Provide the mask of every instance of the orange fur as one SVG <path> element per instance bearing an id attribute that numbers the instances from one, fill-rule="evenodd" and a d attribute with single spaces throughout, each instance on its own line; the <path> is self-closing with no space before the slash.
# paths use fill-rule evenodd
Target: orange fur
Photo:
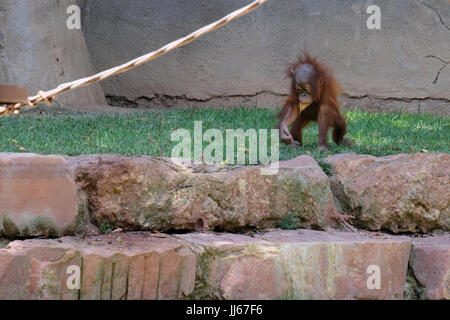
<path id="1" fill-rule="evenodd" d="M 346 122 L 339 110 L 339 104 L 337 99 L 342 90 L 330 69 L 306 53 L 286 71 L 291 80 L 290 92 L 281 111 L 278 116 L 280 120 L 278 128 L 283 124 L 287 126 L 292 125 L 290 132 L 297 145 L 302 145 L 302 131 L 311 121 L 317 121 L 319 125 L 319 146 L 327 149 L 327 133 L 329 127 L 334 127 L 333 140 L 339 144 L 344 142 L 344 136 L 346 132 Z M 304 64 L 310 64 L 315 69 L 308 82 L 313 89 L 313 103 L 296 117 L 292 124 L 292 115 L 294 112 L 298 113 L 299 98 L 295 87 L 296 85 L 293 70 Z"/>

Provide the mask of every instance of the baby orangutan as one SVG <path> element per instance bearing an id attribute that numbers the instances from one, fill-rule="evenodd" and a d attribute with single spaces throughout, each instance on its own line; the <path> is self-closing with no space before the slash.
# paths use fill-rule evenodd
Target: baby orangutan
<path id="1" fill-rule="evenodd" d="M 279 115 L 279 120 L 278 128 L 280 131 L 280 139 L 288 145 L 297 146 L 302 146 L 302 131 L 310 122 L 314 121 L 318 122 L 319 130 L 318 146 L 319 150 L 328 150 L 327 140 L 329 127 L 333 127 L 333 141 L 337 144 L 352 144 L 351 140 L 344 138 L 346 131 L 346 120 L 340 113 L 337 98 L 341 91 L 340 87 L 333 75 L 331 70 L 327 68 L 316 60 L 308 55 L 302 58 L 288 70 L 288 75 L 291 79 L 291 84 L 290 93 Z M 292 126 L 289 132 L 289 125 L 293 125 Z"/>

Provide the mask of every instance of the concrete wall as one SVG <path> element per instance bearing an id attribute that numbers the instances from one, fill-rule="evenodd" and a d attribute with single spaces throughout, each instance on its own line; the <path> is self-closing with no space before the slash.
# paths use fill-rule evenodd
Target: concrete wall
<path id="1" fill-rule="evenodd" d="M 291 61 L 305 48 L 333 68 L 346 93 L 342 101 L 346 107 L 385 110 L 397 110 L 450 114 L 450 2 L 446 0 L 270 0 L 267 4 L 245 17 L 203 38 L 142 67 L 101 83 L 110 102 L 120 105 L 150 107 L 222 105 L 247 105 L 272 106 L 281 104 L 288 85 L 283 72 Z M 98 69 L 108 68 L 155 49 L 221 17 L 251 1 L 249 0 L 132 0 L 82 0 L 83 27 L 94 65 Z M 366 7 L 374 2 L 381 7 L 382 17 L 381 30 L 370 31 L 366 26 Z"/>
<path id="2" fill-rule="evenodd" d="M 75 1 L 67 0 L 0 0 L 0 83 L 7 84 L 19 84 L 29 86 L 32 96 L 40 90 L 47 90 L 55 88 L 59 84 L 77 79 L 95 73 L 88 53 L 84 36 L 82 31 L 70 30 L 66 27 L 67 9 Z M 65 106 L 101 104 L 106 103 L 103 91 L 100 85 L 94 85 L 59 96 L 56 101 Z"/>
<path id="3" fill-rule="evenodd" d="M 110 103 L 121 106 L 150 108 L 163 107 L 255 105 L 273 107 L 281 104 L 287 91 L 287 82 L 283 72 L 304 48 L 333 68 L 346 93 L 342 100 L 345 107 L 392 111 L 430 112 L 450 115 L 450 0 L 269 0 L 266 4 L 252 13 L 205 37 L 137 69 L 115 77 L 102 83 L 61 96 L 58 101 L 65 106 L 105 103 L 102 87 Z M 159 47 L 207 24 L 250 2 L 250 0 L 40 0 L 0 0 L 0 82 L 24 84 L 29 86 L 33 94 L 38 90 L 52 88 L 60 83 L 79 78 L 122 63 Z M 83 31 L 67 30 L 67 6 L 79 2 L 83 15 Z M 382 10 L 382 30 L 368 31 L 366 7 L 375 2 Z"/>

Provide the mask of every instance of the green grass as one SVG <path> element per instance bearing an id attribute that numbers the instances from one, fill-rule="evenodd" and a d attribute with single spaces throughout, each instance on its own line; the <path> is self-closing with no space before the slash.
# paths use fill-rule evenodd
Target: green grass
<path id="1" fill-rule="evenodd" d="M 115 154 L 136 155 L 170 156 L 172 148 L 178 143 L 170 141 L 171 132 L 177 128 L 193 129 L 194 121 L 203 121 L 203 132 L 209 128 L 226 129 L 272 129 L 276 124 L 276 110 L 250 108 L 235 108 L 233 109 L 194 109 L 146 112 L 125 114 L 110 113 L 106 114 L 64 113 L 46 109 L 43 115 L 32 113 L 14 117 L 0 118 L 0 152 L 32 152 L 42 154 L 78 155 L 85 154 L 102 154 L 111 153 Z M 450 118 L 427 115 L 373 113 L 358 111 L 350 111 L 345 113 L 348 123 L 348 136 L 355 141 L 355 147 L 338 146 L 330 142 L 330 152 L 317 152 L 317 124 L 312 124 L 304 132 L 304 147 L 294 148 L 280 145 L 280 160 L 289 159 L 302 154 L 309 154 L 317 159 L 336 153 L 353 152 L 378 156 L 402 153 L 427 152 L 450 152 Z"/>
<path id="2" fill-rule="evenodd" d="M 278 225 L 278 227 L 284 230 L 295 230 L 299 228 L 300 226 L 300 220 L 296 215 L 295 213 L 290 213 L 283 218 Z"/>
<path id="3" fill-rule="evenodd" d="M 106 222 L 102 222 L 99 227 L 101 233 L 103 234 L 107 234 L 111 233 L 114 229 L 110 224 L 108 221 L 104 221 Z"/>

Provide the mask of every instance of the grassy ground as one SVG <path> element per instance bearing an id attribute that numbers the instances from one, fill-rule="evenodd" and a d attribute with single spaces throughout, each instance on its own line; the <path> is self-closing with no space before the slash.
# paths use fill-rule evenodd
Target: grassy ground
<path id="1" fill-rule="evenodd" d="M 216 128 L 220 130 L 231 129 L 272 129 L 276 123 L 276 110 L 237 108 L 224 110 L 216 109 L 153 111 L 127 114 L 107 113 L 98 114 L 70 113 L 47 109 L 41 114 L 35 112 L 16 117 L 0 118 L 0 152 L 32 152 L 42 154 L 56 154 L 69 155 L 113 153 L 129 155 L 137 155 L 170 156 L 172 148 L 176 143 L 170 141 L 170 135 L 173 130 L 180 128 L 193 129 L 194 121 L 203 121 L 203 129 Z M 334 153 L 354 152 L 379 156 L 402 153 L 427 152 L 439 152 L 450 153 L 450 119 L 426 115 L 370 113 L 359 111 L 350 111 L 345 113 L 348 121 L 348 136 L 356 142 L 353 148 L 337 146 L 330 142 L 331 152 L 317 152 L 317 124 L 312 124 L 304 132 L 304 147 L 294 148 L 280 145 L 280 159 L 288 159 L 303 154 L 309 154 L 318 159 Z"/>

